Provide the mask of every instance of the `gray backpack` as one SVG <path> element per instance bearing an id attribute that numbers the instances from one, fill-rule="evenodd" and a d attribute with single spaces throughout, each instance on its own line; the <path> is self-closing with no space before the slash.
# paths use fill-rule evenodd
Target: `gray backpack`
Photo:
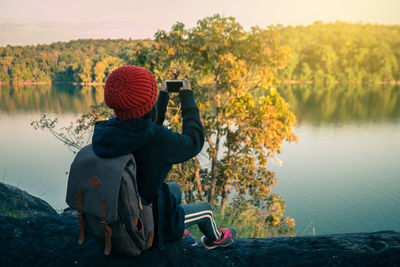
<path id="1" fill-rule="evenodd" d="M 79 244 L 84 243 L 85 233 L 85 228 L 89 229 L 95 240 L 105 246 L 104 254 L 109 255 L 112 249 L 127 255 L 136 256 L 152 246 L 154 234 L 154 223 L 152 209 L 152 205 L 143 205 L 138 191 L 136 179 L 136 163 L 132 154 L 125 155 L 113 158 L 100 158 L 93 151 L 92 146 L 88 145 L 78 152 L 70 168 L 67 191 L 66 202 L 72 208 L 77 210 L 80 227 Z"/>

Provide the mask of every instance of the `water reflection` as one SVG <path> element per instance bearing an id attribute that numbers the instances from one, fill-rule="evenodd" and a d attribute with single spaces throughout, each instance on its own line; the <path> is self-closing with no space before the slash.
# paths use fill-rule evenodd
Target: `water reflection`
<path id="1" fill-rule="evenodd" d="M 87 111 L 89 106 L 103 102 L 103 87 L 99 86 L 98 87 L 86 86 L 83 87 L 70 84 L 57 84 L 53 85 L 47 84 L 43 85 L 17 86 L 2 85 L 0 89 L 0 111 L 15 113 L 22 111 L 38 111 L 63 113 L 67 112 L 80 113 Z"/>
<path id="2" fill-rule="evenodd" d="M 304 123 L 317 125 L 323 123 L 369 122 L 396 119 L 400 118 L 400 86 L 382 85 L 339 84 L 329 87 L 319 84 L 298 84 L 296 85 L 283 85 L 278 88 L 280 93 L 290 105 L 300 124 Z M 39 85 L 14 87 L 2 85 L 0 89 L 0 110 L 12 113 L 20 111 L 38 111 L 63 113 L 67 112 L 80 113 L 87 111 L 89 106 L 103 102 L 103 86 L 83 86 L 68 84 Z"/>
<path id="3" fill-rule="evenodd" d="M 373 84 L 369 85 L 353 84 L 339 84 L 329 87 L 324 86 L 320 84 L 299 84 L 295 85 L 282 85 L 279 89 L 280 93 L 290 105 L 300 124 L 304 123 L 317 125 L 323 123 L 340 123 L 340 124 L 364 122 L 373 122 L 385 120 L 391 120 L 400 118 L 400 87 L 391 85 L 379 85 Z"/>

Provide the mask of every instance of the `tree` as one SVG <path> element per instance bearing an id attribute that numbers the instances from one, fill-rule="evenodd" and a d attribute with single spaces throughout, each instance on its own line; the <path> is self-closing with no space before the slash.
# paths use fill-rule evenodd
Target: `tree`
<path id="1" fill-rule="evenodd" d="M 219 207 L 223 216 L 228 206 L 228 197 L 233 197 L 232 205 L 244 205 L 248 208 L 259 210 L 258 214 L 274 233 L 289 232 L 293 230 L 294 224 L 292 220 L 283 216 L 284 202 L 279 196 L 270 193 L 270 187 L 276 183 L 276 174 L 267 169 L 268 161 L 282 151 L 282 140 L 295 141 L 296 137 L 292 130 L 296 120 L 288 105 L 273 87 L 278 81 L 277 71 L 285 67 L 289 59 L 289 49 L 278 44 L 279 33 L 273 28 L 265 29 L 253 28 L 248 33 L 231 17 L 227 18 L 216 15 L 199 21 L 194 29 L 186 29 L 182 23 L 175 24 L 169 32 L 157 31 L 152 50 L 148 52 L 149 62 L 144 66 L 152 68 L 159 81 L 186 76 L 191 80 L 196 94 L 205 130 L 207 151 L 204 159 L 197 158 L 173 169 L 169 177 L 183 184 L 187 200 L 196 199 L 204 199 Z M 175 129 L 180 129 L 179 106 L 175 104 L 168 111 L 168 124 Z M 256 92 L 261 92 L 262 97 L 256 97 Z M 175 98 L 171 103 L 177 103 Z"/>
<path id="2" fill-rule="evenodd" d="M 123 65 L 123 62 L 120 58 L 111 56 L 107 56 L 101 61 L 104 63 L 105 67 L 105 76 L 109 76 L 107 75 L 113 70 Z"/>
<path id="3" fill-rule="evenodd" d="M 78 63 L 77 74 L 80 82 L 87 83 L 92 81 L 92 61 L 89 59 L 85 59 L 84 61 L 79 64 Z"/>
<path id="4" fill-rule="evenodd" d="M 100 83 L 104 81 L 105 75 L 106 66 L 105 65 L 102 61 L 98 61 L 94 67 L 93 71 L 94 77 L 95 82 L 96 82 Z"/>

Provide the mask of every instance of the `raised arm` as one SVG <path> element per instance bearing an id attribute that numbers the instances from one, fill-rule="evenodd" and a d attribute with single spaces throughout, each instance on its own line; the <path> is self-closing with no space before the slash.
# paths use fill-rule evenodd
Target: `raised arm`
<path id="1" fill-rule="evenodd" d="M 163 82 L 160 90 L 156 104 L 157 110 L 157 119 L 155 123 L 158 125 L 162 125 L 165 119 L 165 115 L 167 107 L 169 100 L 169 95 L 166 89 L 166 85 L 165 82 Z"/>
<path id="2" fill-rule="evenodd" d="M 183 121 L 182 126 L 182 132 L 181 134 L 165 129 L 163 133 L 163 141 L 166 149 L 164 151 L 167 161 L 173 164 L 184 162 L 197 155 L 201 150 L 204 144 L 204 133 L 202 124 L 200 118 L 198 109 L 195 102 L 193 93 L 190 86 L 190 82 L 185 79 L 186 83 L 185 88 L 182 88 L 179 93 L 181 102 L 182 117 Z"/>

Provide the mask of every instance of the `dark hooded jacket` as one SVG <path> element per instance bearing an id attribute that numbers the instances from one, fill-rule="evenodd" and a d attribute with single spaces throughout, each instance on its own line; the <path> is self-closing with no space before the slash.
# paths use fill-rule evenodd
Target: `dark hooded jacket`
<path id="1" fill-rule="evenodd" d="M 199 115 L 199 111 L 195 103 L 192 90 L 184 90 L 179 92 L 181 103 L 182 117 L 183 121 L 181 134 L 172 131 L 162 126 L 169 98 L 168 92 L 160 92 L 156 103 L 157 119 L 155 124 L 148 115 L 137 119 L 123 120 L 113 119 L 96 122 L 92 142 L 94 152 L 101 157 L 115 157 L 130 153 L 134 154 L 137 165 L 137 177 L 139 192 L 145 202 L 152 203 L 158 240 L 161 248 L 164 241 L 171 241 L 179 239 L 182 235 L 184 228 L 184 214 L 182 209 L 168 189 L 164 181 L 173 164 L 185 162 L 198 154 L 202 149 L 204 142 L 204 134 Z"/>

